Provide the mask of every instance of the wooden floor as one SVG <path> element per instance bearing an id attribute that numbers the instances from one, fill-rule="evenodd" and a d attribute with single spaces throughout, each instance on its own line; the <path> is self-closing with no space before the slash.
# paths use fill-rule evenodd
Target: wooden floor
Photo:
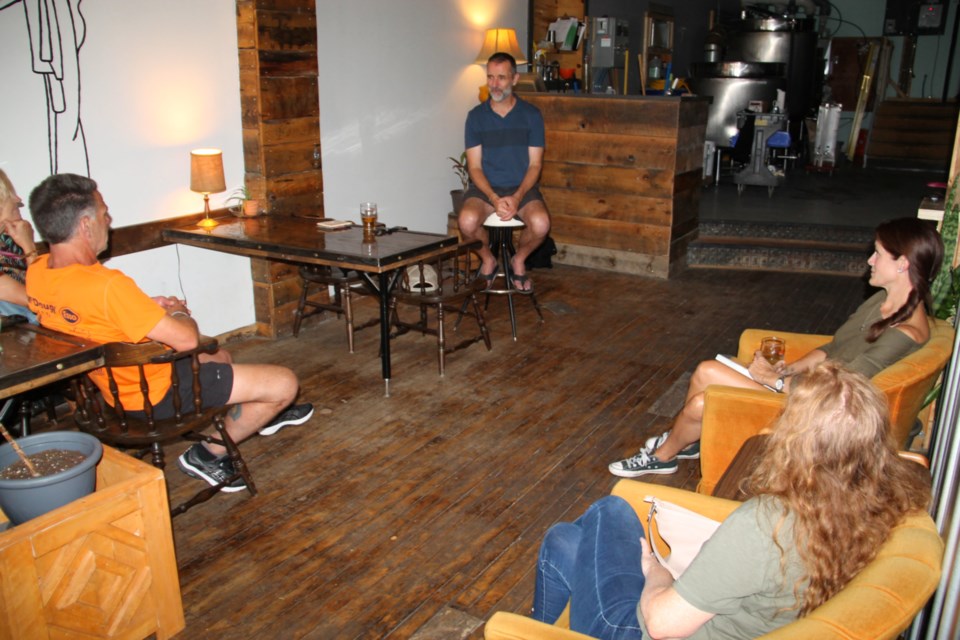
<path id="1" fill-rule="evenodd" d="M 563 266 L 532 273 L 547 322 L 540 327 L 527 300 L 518 299 L 519 340 L 512 343 L 504 298 L 492 298 L 488 312 L 494 350 L 478 344 L 448 357 L 446 378 L 437 376 L 434 338 L 408 334 L 394 341 L 392 397 L 383 398 L 375 328 L 358 334 L 356 355 L 348 355 L 342 323 L 333 319 L 305 327 L 298 339 L 244 341 L 229 346 L 238 361 L 281 363 L 293 368 L 301 379 L 301 399 L 313 402 L 318 410 L 310 422 L 241 445 L 261 492 L 253 499 L 245 493 L 224 494 L 173 521 L 187 627 L 182 638 L 431 638 L 482 637 L 482 622 L 496 610 L 527 611 L 532 596 L 534 559 L 543 532 L 556 521 L 575 518 L 588 504 L 607 493 L 615 480 L 606 469 L 608 462 L 634 453 L 644 439 L 667 425 L 660 397 L 699 361 L 721 352 L 734 352 L 739 331 L 748 325 L 829 334 L 865 297 L 863 280 L 838 276 L 691 270 L 668 282 Z M 697 461 L 683 462 L 675 476 L 654 476 L 655 481 L 693 488 L 698 478 Z M 170 464 L 166 473 L 174 500 L 197 486 Z M 448 617 L 465 633 L 436 629 Z M 375 313 L 368 299 L 357 314 Z M 170 461 L 186 447 L 170 447 Z"/>

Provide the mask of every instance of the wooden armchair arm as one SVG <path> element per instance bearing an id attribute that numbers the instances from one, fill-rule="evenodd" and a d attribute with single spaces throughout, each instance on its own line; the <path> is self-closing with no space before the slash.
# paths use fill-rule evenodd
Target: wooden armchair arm
<path id="1" fill-rule="evenodd" d="M 750 363 L 753 359 L 755 351 L 759 350 L 763 338 L 773 336 L 785 339 L 785 362 L 791 362 L 824 345 L 832 340 L 832 336 L 816 334 L 806 334 L 763 329 L 750 328 L 743 331 L 740 336 L 737 359 L 745 363 Z"/>
<path id="2" fill-rule="evenodd" d="M 104 344 L 104 358 L 107 365 L 112 367 L 133 366 L 149 362 L 154 364 L 167 363 L 195 353 L 211 353 L 217 350 L 218 344 L 216 338 L 201 336 L 197 347 L 190 350 L 176 351 L 161 343 L 154 341 L 136 343 L 116 342 Z"/>
<path id="3" fill-rule="evenodd" d="M 761 432 L 770 427 L 783 408 L 786 396 L 765 390 L 755 390 L 721 386 L 709 386 L 704 393 L 704 410 L 701 437 L 701 479 L 697 492 L 710 495 L 743 444 L 748 438 Z"/>
<path id="4" fill-rule="evenodd" d="M 188 350 L 176 351 L 166 346 L 166 353 L 159 355 L 151 360 L 156 364 L 173 362 L 187 356 L 191 356 L 195 354 L 210 353 L 214 353 L 219 347 L 217 338 L 200 335 L 198 340 L 198 344 L 195 348 Z"/>

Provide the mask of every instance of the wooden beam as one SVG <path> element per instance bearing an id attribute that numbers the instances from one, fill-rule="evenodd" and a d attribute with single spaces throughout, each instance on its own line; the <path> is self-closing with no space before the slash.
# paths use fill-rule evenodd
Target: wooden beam
<path id="1" fill-rule="evenodd" d="M 116 257 L 156 248 L 170 244 L 161 238 L 161 233 L 164 229 L 184 226 L 195 223 L 204 217 L 203 212 L 184 216 L 174 217 L 112 229 L 107 257 Z M 218 209 L 210 211 L 213 217 L 227 215 L 231 213 L 226 209 Z"/>

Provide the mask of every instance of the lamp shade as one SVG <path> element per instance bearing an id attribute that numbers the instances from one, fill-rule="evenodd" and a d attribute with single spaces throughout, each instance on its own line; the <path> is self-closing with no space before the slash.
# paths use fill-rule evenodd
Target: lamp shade
<path id="1" fill-rule="evenodd" d="M 204 193 L 218 193 L 226 190 L 221 149 L 196 149 L 191 152 L 191 178 L 190 189 L 195 192 Z"/>
<path id="2" fill-rule="evenodd" d="M 515 30 L 510 28 L 496 28 L 487 30 L 485 36 L 483 45 L 475 63 L 485 65 L 490 57 L 495 53 L 500 52 L 507 53 L 514 57 L 518 65 L 527 63 L 525 56 L 519 46 Z"/>

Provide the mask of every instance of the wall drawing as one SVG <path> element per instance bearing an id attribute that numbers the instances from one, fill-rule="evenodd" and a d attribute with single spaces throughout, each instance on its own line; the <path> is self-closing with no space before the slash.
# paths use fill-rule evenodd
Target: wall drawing
<path id="1" fill-rule="evenodd" d="M 89 159 L 81 116 L 81 86 L 79 54 L 85 40 L 86 25 L 80 10 L 81 0 L 0 0 L 0 12 L 22 4 L 31 52 L 32 71 L 43 78 L 47 116 L 50 173 L 73 172 L 90 176 Z"/>

